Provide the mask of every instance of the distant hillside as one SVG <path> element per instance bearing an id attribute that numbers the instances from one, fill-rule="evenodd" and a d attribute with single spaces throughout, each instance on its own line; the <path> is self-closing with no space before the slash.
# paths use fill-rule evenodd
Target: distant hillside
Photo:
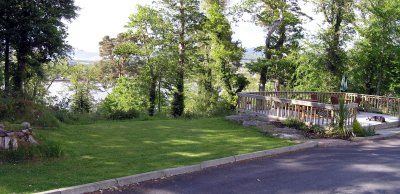
<path id="1" fill-rule="evenodd" d="M 257 52 L 253 50 L 256 48 L 246 48 L 246 50 L 243 57 L 242 62 L 244 63 L 249 62 L 263 56 L 263 53 L 261 52 Z"/>
<path id="2" fill-rule="evenodd" d="M 75 49 L 73 56 L 72 54 L 72 59 L 70 62 L 70 64 L 92 64 L 100 60 L 100 58 L 99 53 L 95 52 L 90 52 L 78 49 Z M 242 62 L 248 62 L 252 60 L 255 60 L 263 55 L 262 52 L 258 52 L 254 51 L 254 48 L 246 48 Z"/>
<path id="3" fill-rule="evenodd" d="M 78 49 L 74 49 L 74 52 L 72 56 L 72 60 L 68 63 L 73 64 L 92 64 L 100 60 L 100 58 L 99 53 L 95 52 L 90 52 Z"/>

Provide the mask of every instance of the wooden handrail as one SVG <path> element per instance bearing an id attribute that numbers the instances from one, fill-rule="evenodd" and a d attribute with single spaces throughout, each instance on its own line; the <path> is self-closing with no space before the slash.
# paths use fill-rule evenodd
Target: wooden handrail
<path id="1" fill-rule="evenodd" d="M 346 104 L 351 103 L 355 103 L 358 97 L 360 98 L 359 103 L 359 109 L 365 111 L 382 113 L 394 115 L 400 115 L 400 98 L 383 96 L 371 95 L 354 93 L 334 92 L 312 92 L 304 91 L 306 92 L 296 91 L 283 91 L 279 92 L 249 92 L 239 93 L 240 96 L 255 97 L 250 95 L 261 96 L 276 97 L 280 99 L 305 100 L 311 100 L 311 95 L 316 95 L 319 103 L 329 104 L 331 96 L 342 96 L 346 99 Z M 260 99 L 260 96 L 255 98 Z"/>
<path id="2" fill-rule="evenodd" d="M 347 111 L 345 121 L 345 125 L 349 128 L 352 124 L 359 109 L 370 111 L 395 114 L 399 114 L 400 110 L 400 98 L 377 96 L 352 93 L 332 92 L 297 92 L 243 92 L 238 94 L 238 111 L 253 112 L 270 115 L 281 118 L 294 118 L 311 124 L 324 125 L 329 125 L 337 122 L 337 117 L 339 110 L 339 104 L 331 104 L 331 96 L 342 96 L 345 100 L 345 107 Z"/>

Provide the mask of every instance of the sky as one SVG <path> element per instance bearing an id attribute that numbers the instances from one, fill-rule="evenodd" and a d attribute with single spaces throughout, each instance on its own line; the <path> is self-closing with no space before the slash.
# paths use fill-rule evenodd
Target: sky
<path id="1" fill-rule="evenodd" d="M 68 43 L 76 49 L 88 52 L 98 53 L 98 44 L 104 36 L 108 35 L 114 37 L 119 33 L 125 31 L 124 25 L 128 23 L 129 16 L 135 12 L 135 8 L 137 4 L 146 5 L 144 4 L 150 5 L 153 0 L 75 0 L 75 4 L 81 9 L 78 12 L 79 16 L 74 20 L 68 24 L 68 35 L 67 39 Z M 244 47 L 249 48 L 260 46 L 264 41 L 264 33 L 262 29 L 249 22 L 240 22 L 232 25 L 234 33 L 233 39 L 241 41 Z M 305 27 L 310 33 L 314 33 L 320 23 L 321 17 L 314 14 L 311 6 L 302 6 L 302 10 L 309 15 L 313 16 L 316 20 L 306 23 Z M 237 2 L 241 0 L 233 0 Z"/>

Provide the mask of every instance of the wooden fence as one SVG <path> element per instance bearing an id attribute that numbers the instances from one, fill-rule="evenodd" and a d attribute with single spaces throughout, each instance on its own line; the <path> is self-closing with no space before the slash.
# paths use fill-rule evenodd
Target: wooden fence
<path id="1" fill-rule="evenodd" d="M 396 116 L 400 115 L 400 98 L 382 96 L 361 94 L 353 93 L 329 92 L 249 92 L 240 94 L 251 94 L 264 96 L 281 98 L 286 99 L 290 99 L 310 101 L 328 104 L 331 104 L 331 96 L 344 97 L 347 103 L 355 103 L 359 104 L 358 109 L 362 111 L 369 112 L 373 112 L 387 114 Z M 360 99 L 357 101 L 358 97 Z"/>
<path id="2" fill-rule="evenodd" d="M 266 115 L 278 118 L 288 119 L 296 119 L 311 125 L 318 125 L 327 126 L 338 122 L 339 104 L 331 103 L 332 97 L 344 97 L 346 113 L 344 122 L 347 127 L 352 125 L 359 109 L 370 112 L 379 112 L 389 114 L 399 114 L 400 110 L 400 99 L 387 97 L 348 93 L 337 93 L 333 92 L 329 93 L 317 92 L 251 92 L 247 93 L 238 93 L 238 111 L 243 112 L 252 112 Z"/>

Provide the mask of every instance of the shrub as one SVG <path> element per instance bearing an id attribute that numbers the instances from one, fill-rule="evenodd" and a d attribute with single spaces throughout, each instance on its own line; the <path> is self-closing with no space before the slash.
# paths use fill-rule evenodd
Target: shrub
<path id="1" fill-rule="evenodd" d="M 58 127 L 59 123 L 56 118 L 52 111 L 42 104 L 33 102 L 33 101 L 25 99 L 14 99 L 10 97 L 6 98 L 0 98 L 0 120 L 4 121 L 8 121 L 12 123 L 30 122 L 32 125 L 40 127 Z"/>
<path id="2" fill-rule="evenodd" d="M 56 116 L 49 111 L 50 110 L 44 110 L 42 114 L 38 116 L 37 120 L 33 122 L 33 125 L 37 126 L 46 127 L 58 127 L 60 125 L 59 120 L 55 117 Z"/>
<path id="3" fill-rule="evenodd" d="M 62 157 L 64 152 L 59 144 L 53 141 L 46 140 L 45 138 L 41 138 L 40 144 L 38 145 L 29 145 L 21 143 L 19 145 L 18 149 L 14 150 L 10 150 L 0 151 L 0 162 L 20 162 L 30 160 L 37 160 L 49 158 L 57 158 Z"/>
<path id="4" fill-rule="evenodd" d="M 0 161 L 3 162 L 17 162 L 25 160 L 32 160 L 34 156 L 34 151 L 36 147 L 37 146 L 32 146 L 21 144 L 18 148 L 17 150 L 10 150 L 0 151 Z"/>
<path id="5" fill-rule="evenodd" d="M 352 127 L 353 133 L 358 137 L 364 137 L 371 136 L 375 135 L 375 128 L 369 126 L 367 129 L 363 128 L 362 127 L 360 123 L 356 120 L 355 120 Z"/>
<path id="6" fill-rule="evenodd" d="M 73 96 L 72 101 L 71 110 L 75 112 L 84 113 L 89 113 L 92 108 L 92 104 L 93 98 L 88 89 L 82 88 L 78 88 Z"/>
<path id="7" fill-rule="evenodd" d="M 104 115 L 101 115 L 103 114 L 97 112 L 95 113 L 84 113 L 74 112 L 70 112 L 66 110 L 53 110 L 53 113 L 54 115 L 60 122 L 68 124 L 89 124 L 99 120 L 103 120 L 104 119 Z"/>
<path id="8" fill-rule="evenodd" d="M 320 127 L 322 126 L 316 125 L 312 125 L 314 126 L 311 126 L 309 130 L 311 130 L 309 131 L 315 133 L 320 134 L 324 134 L 324 130 Z"/>
<path id="9" fill-rule="evenodd" d="M 355 135 L 361 137 L 365 136 L 365 131 L 362 127 L 360 123 L 355 119 L 352 126 L 352 130 Z"/>
<path id="10" fill-rule="evenodd" d="M 122 110 L 117 110 L 110 112 L 107 117 L 110 119 L 117 120 L 131 119 L 139 117 L 139 112 L 135 110 L 126 110 L 128 111 Z"/>
<path id="11" fill-rule="evenodd" d="M 53 141 L 49 141 L 47 140 L 46 142 L 39 145 L 37 145 L 37 147 L 42 158 L 57 158 L 63 156 L 64 153 L 59 143 Z"/>
<path id="12" fill-rule="evenodd" d="M 365 131 L 365 136 L 374 136 L 375 134 L 375 128 L 370 126 L 366 129 L 364 129 Z"/>
<path id="13" fill-rule="evenodd" d="M 310 131 L 310 130 L 305 123 L 302 122 L 298 120 L 294 119 L 288 119 L 284 121 L 283 124 L 287 127 L 291 128 L 295 128 L 295 129 L 307 132 Z"/>
<path id="14" fill-rule="evenodd" d="M 143 112 L 147 110 L 148 104 L 146 95 L 147 91 L 140 81 L 134 79 L 130 79 L 123 77 L 125 78 L 119 78 L 117 83 L 113 90 L 106 98 L 102 103 L 100 107 L 100 112 L 108 118 L 115 119 L 129 119 L 139 116 L 138 112 L 143 111 Z"/>

